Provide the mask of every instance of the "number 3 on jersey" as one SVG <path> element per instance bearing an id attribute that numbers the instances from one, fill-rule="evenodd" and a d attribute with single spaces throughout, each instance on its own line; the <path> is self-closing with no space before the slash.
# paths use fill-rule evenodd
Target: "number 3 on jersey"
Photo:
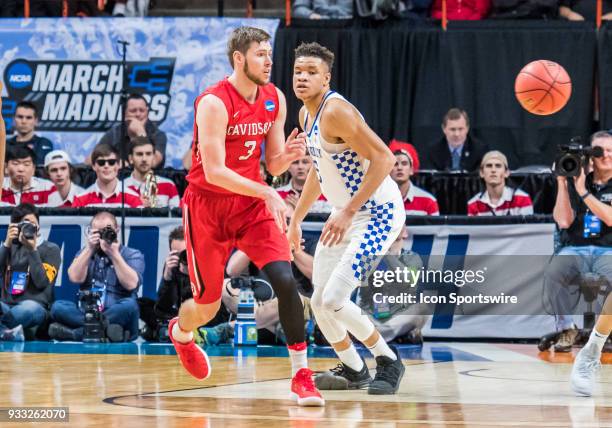
<path id="1" fill-rule="evenodd" d="M 246 155 L 239 156 L 238 160 L 246 160 L 251 157 L 256 147 L 256 141 L 245 141 L 244 145 L 247 149 L 248 150 Z"/>

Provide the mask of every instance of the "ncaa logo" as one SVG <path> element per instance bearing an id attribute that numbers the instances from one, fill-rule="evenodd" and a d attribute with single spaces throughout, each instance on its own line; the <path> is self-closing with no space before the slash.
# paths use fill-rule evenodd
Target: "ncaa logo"
<path id="1" fill-rule="evenodd" d="M 8 69 L 7 74 L 8 85 L 16 89 L 22 89 L 32 85 L 33 75 L 32 69 L 28 63 L 24 62 L 16 62 Z"/>
<path id="2" fill-rule="evenodd" d="M 275 108 L 276 107 L 274 101 L 270 100 L 266 100 L 264 103 L 265 109 L 268 111 L 273 111 Z"/>

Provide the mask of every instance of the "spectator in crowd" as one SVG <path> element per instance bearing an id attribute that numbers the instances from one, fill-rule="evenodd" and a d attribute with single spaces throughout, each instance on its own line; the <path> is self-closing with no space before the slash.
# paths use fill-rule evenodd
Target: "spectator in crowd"
<path id="1" fill-rule="evenodd" d="M 294 0 L 293 5 L 292 16 L 296 18 L 307 19 L 351 19 L 353 16 L 353 0 Z"/>
<path id="2" fill-rule="evenodd" d="M 75 172 L 69 156 L 65 151 L 59 150 L 54 150 L 45 156 L 44 166 L 47 174 L 55 187 L 55 191 L 49 195 L 47 203 L 48 207 L 71 207 L 76 196 L 84 192 L 83 188 L 75 184 L 72 180 Z"/>
<path id="3" fill-rule="evenodd" d="M 559 11 L 559 16 L 571 21 L 585 21 L 596 22 L 596 8 L 597 2 L 589 0 L 560 0 Z M 602 20 L 612 20 L 612 0 L 602 0 Z"/>
<path id="4" fill-rule="evenodd" d="M 51 181 L 39 178 L 34 176 L 35 170 L 35 155 L 32 149 L 23 145 L 10 145 L 7 148 L 5 169 L 8 176 L 4 177 L 0 206 L 15 206 L 21 203 L 30 203 L 40 206 L 46 206 L 49 196 L 55 191 L 55 187 Z"/>
<path id="5" fill-rule="evenodd" d="M 360 307 L 364 309 L 386 342 L 395 341 L 413 344 L 421 344 L 423 339 L 421 330 L 429 318 L 423 313 L 427 313 L 427 306 L 418 304 L 410 305 L 406 303 L 397 303 L 389 304 L 385 302 L 380 303 L 373 297 L 374 293 L 380 293 L 385 296 L 398 296 L 397 284 L 392 282 L 381 286 L 375 286 L 373 282 L 374 278 L 372 274 L 369 279 L 368 287 L 361 287 L 359 293 Z M 405 269 L 418 270 L 424 265 L 419 255 L 405 249 L 408 233 L 405 224 L 401 232 L 379 264 L 377 270 L 384 271 L 389 271 L 397 269 Z M 406 290 L 413 293 L 417 290 L 416 283 L 415 287 L 411 287 Z"/>
<path id="6" fill-rule="evenodd" d="M 116 0 L 112 9 L 112 15 L 116 17 L 143 17 L 147 16 L 150 6 L 151 0 Z"/>
<path id="7" fill-rule="evenodd" d="M 2 272 L 2 285 L 0 303 L 0 340 L 7 340 L 24 341 L 24 330 L 42 324 L 45 320 L 54 296 L 53 289 L 61 262 L 60 248 L 55 244 L 42 239 L 39 232 L 40 227 L 38 211 L 34 205 L 27 203 L 22 203 L 13 209 L 6 237 L 0 249 L 0 272 Z"/>
<path id="8" fill-rule="evenodd" d="M 73 207 L 95 206 L 108 207 L 120 207 L 122 204 L 122 184 L 118 178 L 119 166 L 119 156 L 117 150 L 114 146 L 104 143 L 99 143 L 94 149 L 92 153 L 93 168 L 97 177 L 95 183 L 88 188 L 81 194 L 74 198 Z M 130 189 L 126 185 L 123 193 L 126 207 L 142 207 L 142 202 L 139 195 Z"/>
<path id="9" fill-rule="evenodd" d="M 178 207 L 180 200 L 177 188 L 173 181 L 166 178 L 154 174 L 152 164 L 154 160 L 155 148 L 149 139 L 145 137 L 135 137 L 131 142 L 129 157 L 129 161 L 133 168 L 132 174 L 125 179 L 125 184 L 131 190 L 140 195 L 142 202 L 145 207 Z M 146 187 L 147 174 L 151 174 L 154 178 L 157 187 L 156 191 L 155 202 L 144 194 Z"/>
<path id="10" fill-rule="evenodd" d="M 510 174 L 507 159 L 505 155 L 498 151 L 490 151 L 484 155 L 481 163 L 480 172 L 480 176 L 483 180 L 485 184 L 485 190 L 474 196 L 468 201 L 467 208 L 468 216 L 480 216 L 533 215 L 533 205 L 530 196 L 520 189 L 513 189 L 505 185 L 506 181 Z"/>
<path id="11" fill-rule="evenodd" d="M 187 257 L 183 226 L 178 226 L 169 233 L 169 252 L 165 260 L 162 279 L 157 291 L 157 301 L 143 297 L 138 300 L 140 311 L 140 316 L 146 325 L 141 336 L 148 340 L 160 340 L 169 341 L 167 333 L 161 329 L 164 325 L 167 329 L 168 321 L 177 316 L 180 305 L 185 301 L 193 297 L 188 272 Z M 213 327 L 229 320 L 229 314 L 223 304 L 216 316 L 205 327 Z"/>
<path id="12" fill-rule="evenodd" d="M 491 0 L 447 0 L 447 20 L 481 20 L 487 17 L 488 14 L 491 7 Z M 442 8 L 443 0 L 434 0 L 432 6 L 431 17 L 434 19 L 442 19 Z"/>
<path id="13" fill-rule="evenodd" d="M 14 117 L 13 126 L 15 131 L 15 135 L 7 140 L 7 144 L 12 145 L 21 145 L 26 146 L 33 150 L 34 154 L 34 162 L 38 165 L 42 165 L 46 154 L 53 150 L 53 144 L 49 139 L 35 135 L 35 130 L 38 123 L 38 114 L 37 107 L 32 103 L 28 101 L 22 101 L 17 105 Z"/>
<path id="14" fill-rule="evenodd" d="M 68 275 L 71 282 L 79 285 L 81 290 L 95 290 L 101 294 L 100 308 L 108 323 L 107 336 L 113 341 L 123 341 L 125 331 L 129 332 L 129 340 L 135 340 L 138 335 L 139 308 L 136 300 L 138 288 L 142 285 L 143 275 L 145 268 L 144 255 L 139 251 L 119 244 L 118 239 L 119 230 L 115 216 L 108 212 L 102 210 L 92 218 L 87 233 L 87 244 L 76 256 L 68 269 Z M 52 305 L 51 316 L 54 322 L 49 329 L 49 335 L 56 340 L 82 340 L 85 321 L 83 309 L 73 301 L 59 300 Z M 116 328 L 110 328 L 119 325 L 119 335 Z"/>
<path id="15" fill-rule="evenodd" d="M 433 0 L 400 0 L 398 4 L 398 10 L 400 18 L 407 18 L 412 19 L 421 20 L 425 19 L 429 17 L 429 13 Z"/>
<path id="16" fill-rule="evenodd" d="M 149 120 L 149 106 L 145 98 L 139 94 L 132 94 L 128 97 L 125 117 L 127 134 L 130 140 L 136 137 L 147 137 L 153 142 L 155 149 L 153 164 L 153 168 L 162 168 L 164 165 L 167 140 L 166 134 L 157 127 L 154 123 Z M 109 144 L 115 147 L 119 154 L 122 141 L 122 124 L 118 124 L 114 126 L 103 135 L 99 143 L 104 143 Z M 126 147 L 125 154 L 129 153 L 128 147 Z"/>
<path id="17" fill-rule="evenodd" d="M 298 200 L 309 172 L 312 166 L 312 161 L 310 157 L 307 156 L 295 161 L 289 166 L 288 171 L 291 177 L 289 183 L 276 189 L 279 194 L 292 211 L 296 206 Z M 325 213 L 331 213 L 331 206 L 322 194 L 317 200 L 311 207 L 310 212 Z"/>
<path id="18" fill-rule="evenodd" d="M 444 137 L 429 147 L 427 151 L 426 164 L 424 167 L 443 171 L 447 170 L 456 171 L 474 171 L 478 169 L 483 155 L 489 150 L 488 145 L 477 140 L 469 134 L 470 124 L 468 115 L 466 111 L 456 108 L 452 108 L 445 114 L 442 124 L 442 129 Z"/>
<path id="19" fill-rule="evenodd" d="M 553 256 L 545 274 L 545 288 L 547 299 L 553 306 L 557 329 L 561 334 L 555 346 L 556 352 L 570 352 L 578 334 L 571 315 L 576 299 L 569 289 L 579 285 L 581 275 L 588 273 L 603 277 L 608 282 L 607 289 L 609 293 L 612 282 L 612 263 L 610 263 L 612 254 L 612 209 L 610 205 L 612 200 L 612 134 L 606 131 L 598 131 L 591 136 L 591 145 L 602 147 L 604 156 L 592 159 L 592 171 L 574 179 L 558 176 L 556 201 L 553 211 L 553 217 L 560 231 L 561 250 Z"/>
<path id="20" fill-rule="evenodd" d="M 397 183 L 403 198 L 405 210 L 407 215 L 439 215 L 439 209 L 437 201 L 433 195 L 411 183 L 410 177 L 416 172 L 413 166 L 417 164 L 418 158 L 417 152 L 411 144 L 400 142 L 395 140 L 388 146 L 394 154 L 396 159 L 396 163 L 390 174 L 392 179 Z"/>

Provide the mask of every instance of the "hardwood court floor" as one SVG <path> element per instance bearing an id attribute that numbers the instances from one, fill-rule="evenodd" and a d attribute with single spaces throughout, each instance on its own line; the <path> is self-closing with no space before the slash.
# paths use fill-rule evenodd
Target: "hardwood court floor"
<path id="1" fill-rule="evenodd" d="M 198 382 L 185 375 L 175 355 L 150 355 L 172 353 L 167 345 L 115 345 L 49 344 L 38 343 L 22 345 L 0 344 L 0 407 L 17 406 L 69 406 L 70 423 L 38 424 L 30 426 L 169 427 L 362 427 L 433 427 L 452 426 L 496 427 L 503 426 L 526 427 L 612 427 L 612 366 L 604 364 L 594 398 L 573 397 L 567 381 L 571 367 L 571 355 L 538 354 L 535 345 L 508 345 L 449 343 L 400 348 L 407 369 L 399 393 L 394 396 L 370 396 L 364 391 L 333 391 L 324 393 L 327 402 L 325 408 L 299 408 L 287 399 L 289 384 L 289 365 L 283 348 L 215 348 L 210 351 L 214 374 L 206 381 Z M 311 360 L 312 369 L 323 370 L 336 364 L 328 350 L 318 349 Z M 0 426 L 14 427 L 19 424 L 0 422 Z M 373 367 L 375 362 L 368 358 L 368 366 Z M 611 362 L 607 354 L 603 362 Z"/>

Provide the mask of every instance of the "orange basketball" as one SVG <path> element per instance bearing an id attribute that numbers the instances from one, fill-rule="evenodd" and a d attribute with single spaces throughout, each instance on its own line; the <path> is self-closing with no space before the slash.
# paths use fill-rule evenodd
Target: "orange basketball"
<path id="1" fill-rule="evenodd" d="M 571 79 L 565 69 L 560 65 L 552 61 L 546 60 L 537 60 L 528 64 L 520 71 L 515 80 L 515 94 L 522 107 L 533 114 L 542 115 L 550 115 L 556 113 L 564 107 L 570 98 L 572 89 Z"/>

